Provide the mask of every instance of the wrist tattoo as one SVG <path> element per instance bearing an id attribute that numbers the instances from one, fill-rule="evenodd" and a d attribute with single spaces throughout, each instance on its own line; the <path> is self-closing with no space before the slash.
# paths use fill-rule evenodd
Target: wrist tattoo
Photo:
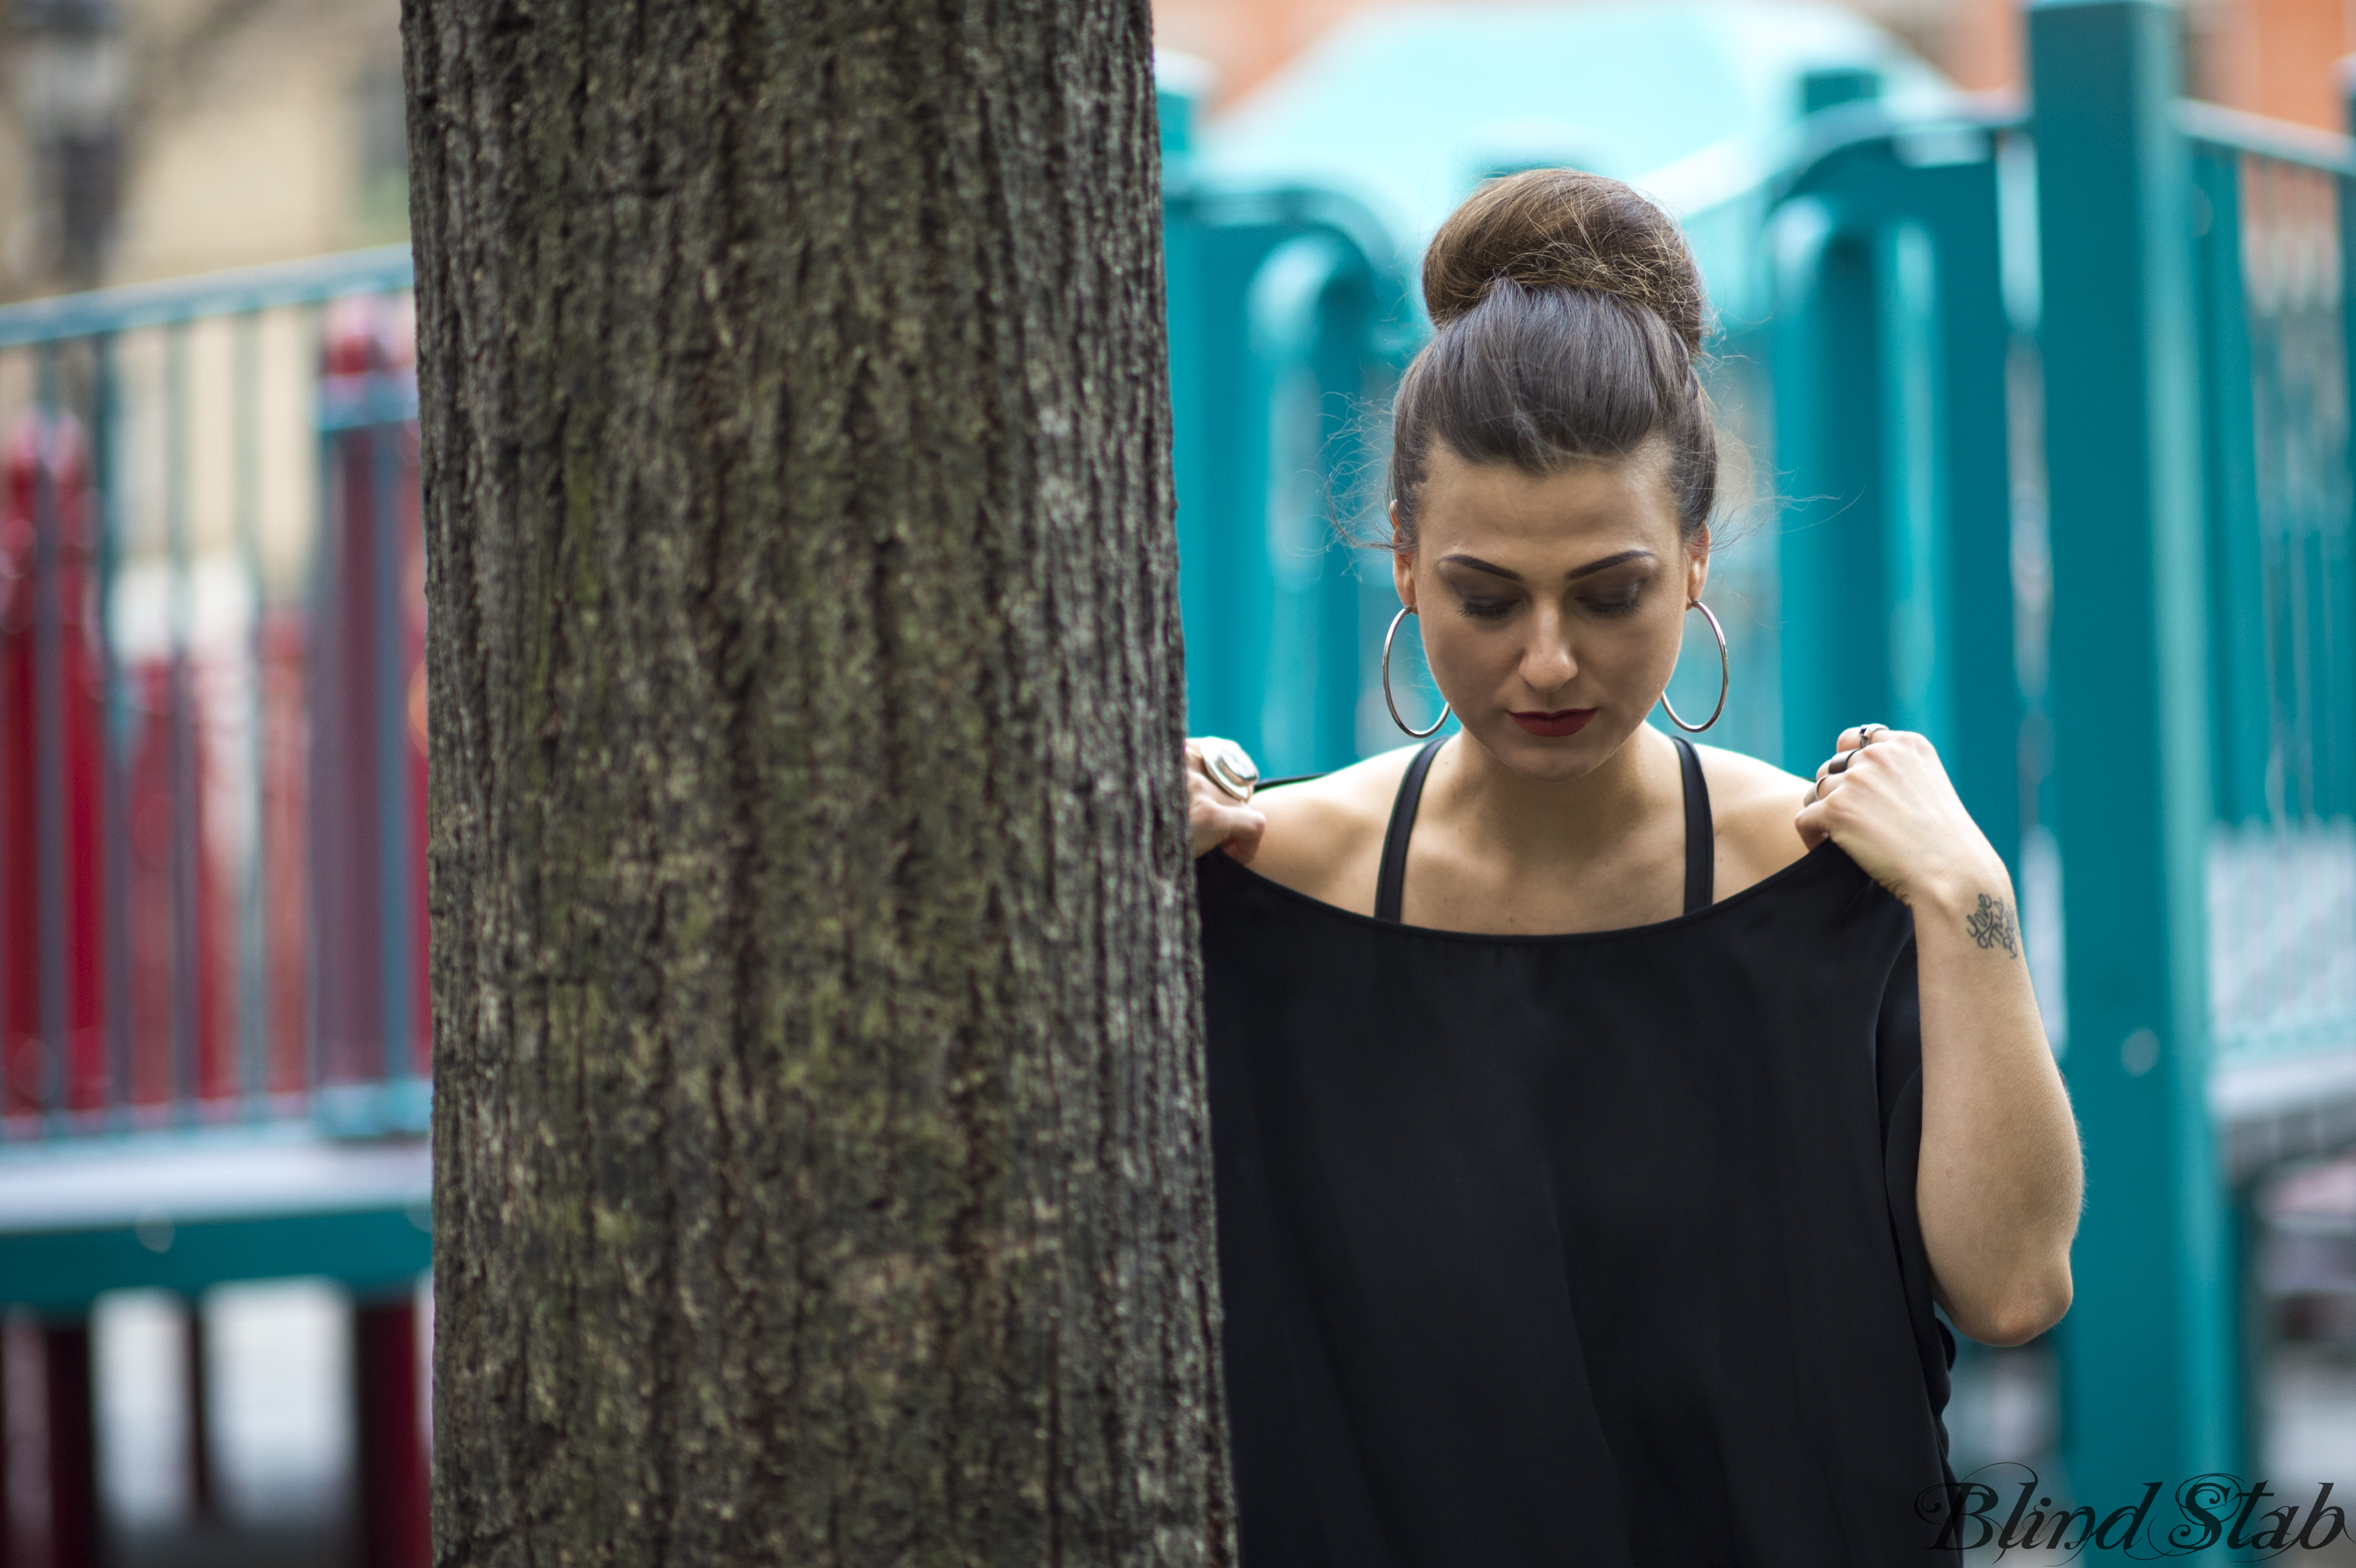
<path id="1" fill-rule="evenodd" d="M 2000 946 L 2008 956 L 2018 957 L 2018 941 L 2012 915 L 2006 901 L 1982 893 L 1978 896 L 1976 911 L 1966 917 L 1967 931 L 1981 950 Z"/>

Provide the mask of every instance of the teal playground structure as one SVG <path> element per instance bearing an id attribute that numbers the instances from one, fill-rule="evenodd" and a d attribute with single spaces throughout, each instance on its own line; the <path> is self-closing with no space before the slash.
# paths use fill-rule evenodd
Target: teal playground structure
<path id="1" fill-rule="evenodd" d="M 2183 101 L 2176 11 L 2153 0 L 2033 5 L 2028 105 L 1958 95 L 1869 27 L 1824 6 L 1694 2 L 1388 13 L 1351 25 L 1248 106 L 1198 126 L 1199 84 L 1174 60 L 1162 77 L 1171 373 L 1191 729 L 1240 740 L 1272 774 L 1328 768 L 1396 743 L 1375 676 L 1393 599 L 1378 537 L 1387 395 L 1425 331 L 1412 282 L 1424 238 L 1480 176 L 1569 161 L 1635 181 L 1687 225 L 1721 315 L 1710 390 L 1740 450 L 1711 585 L 1735 667 L 1722 742 L 1811 772 L 1842 726 L 1872 719 L 1928 732 L 2017 877 L 2040 989 L 2083 1128 L 2091 1175 L 2072 1313 L 2059 1330 L 2064 1485 L 2082 1501 L 2133 1501 L 2147 1478 L 2250 1471 L 2250 1192 L 2284 1163 L 2356 1147 L 2356 599 L 2347 294 L 2356 142 Z M 86 1313 L 101 1292 L 302 1275 L 341 1280 L 354 1298 L 369 1561 L 424 1562 L 412 1286 L 431 1258 L 423 848 L 423 615 L 407 252 L 396 250 L 0 308 L 0 1298 L 37 1318 L 56 1417 L 46 1468 L 60 1564 L 95 1561 Z M 1673 690 L 1708 710 L 1717 661 L 1693 659 Z"/>

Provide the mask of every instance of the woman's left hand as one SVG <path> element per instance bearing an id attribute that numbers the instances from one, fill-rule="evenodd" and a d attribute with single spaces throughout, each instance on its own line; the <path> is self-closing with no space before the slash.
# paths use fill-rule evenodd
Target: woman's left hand
<path id="1" fill-rule="evenodd" d="M 1862 725 L 1841 732 L 1835 755 L 1818 769 L 1814 789 L 1795 817 L 1795 827 L 1810 850 L 1829 837 L 1867 872 L 1911 907 L 1922 899 L 1966 898 L 1979 890 L 2009 888 L 2009 880 L 1999 857 L 1965 809 L 1933 745 L 1920 733 Z"/>

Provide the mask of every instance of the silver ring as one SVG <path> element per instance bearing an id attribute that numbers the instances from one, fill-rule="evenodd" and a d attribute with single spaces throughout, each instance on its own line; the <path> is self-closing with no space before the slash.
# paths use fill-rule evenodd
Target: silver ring
<path id="1" fill-rule="evenodd" d="M 1869 744 L 1877 734 L 1889 731 L 1890 727 L 1885 724 L 1872 723 L 1859 727 L 1858 750 Z"/>
<path id="2" fill-rule="evenodd" d="M 1240 746 L 1226 740 L 1211 739 L 1203 742 L 1203 760 L 1206 775 L 1224 792 L 1240 803 L 1249 801 L 1260 776 L 1258 770 Z"/>

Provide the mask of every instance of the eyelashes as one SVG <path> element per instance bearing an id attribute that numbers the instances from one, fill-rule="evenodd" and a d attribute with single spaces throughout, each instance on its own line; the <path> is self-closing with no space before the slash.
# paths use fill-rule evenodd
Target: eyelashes
<path id="1" fill-rule="evenodd" d="M 1640 586 L 1610 597 L 1583 599 L 1578 602 L 1590 614 L 1607 618 L 1615 618 L 1633 614 L 1641 605 L 1644 590 Z M 1510 599 L 1482 599 L 1462 596 L 1459 603 L 1460 612 L 1469 619 L 1490 621 L 1501 619 L 1515 609 L 1520 601 Z"/>

